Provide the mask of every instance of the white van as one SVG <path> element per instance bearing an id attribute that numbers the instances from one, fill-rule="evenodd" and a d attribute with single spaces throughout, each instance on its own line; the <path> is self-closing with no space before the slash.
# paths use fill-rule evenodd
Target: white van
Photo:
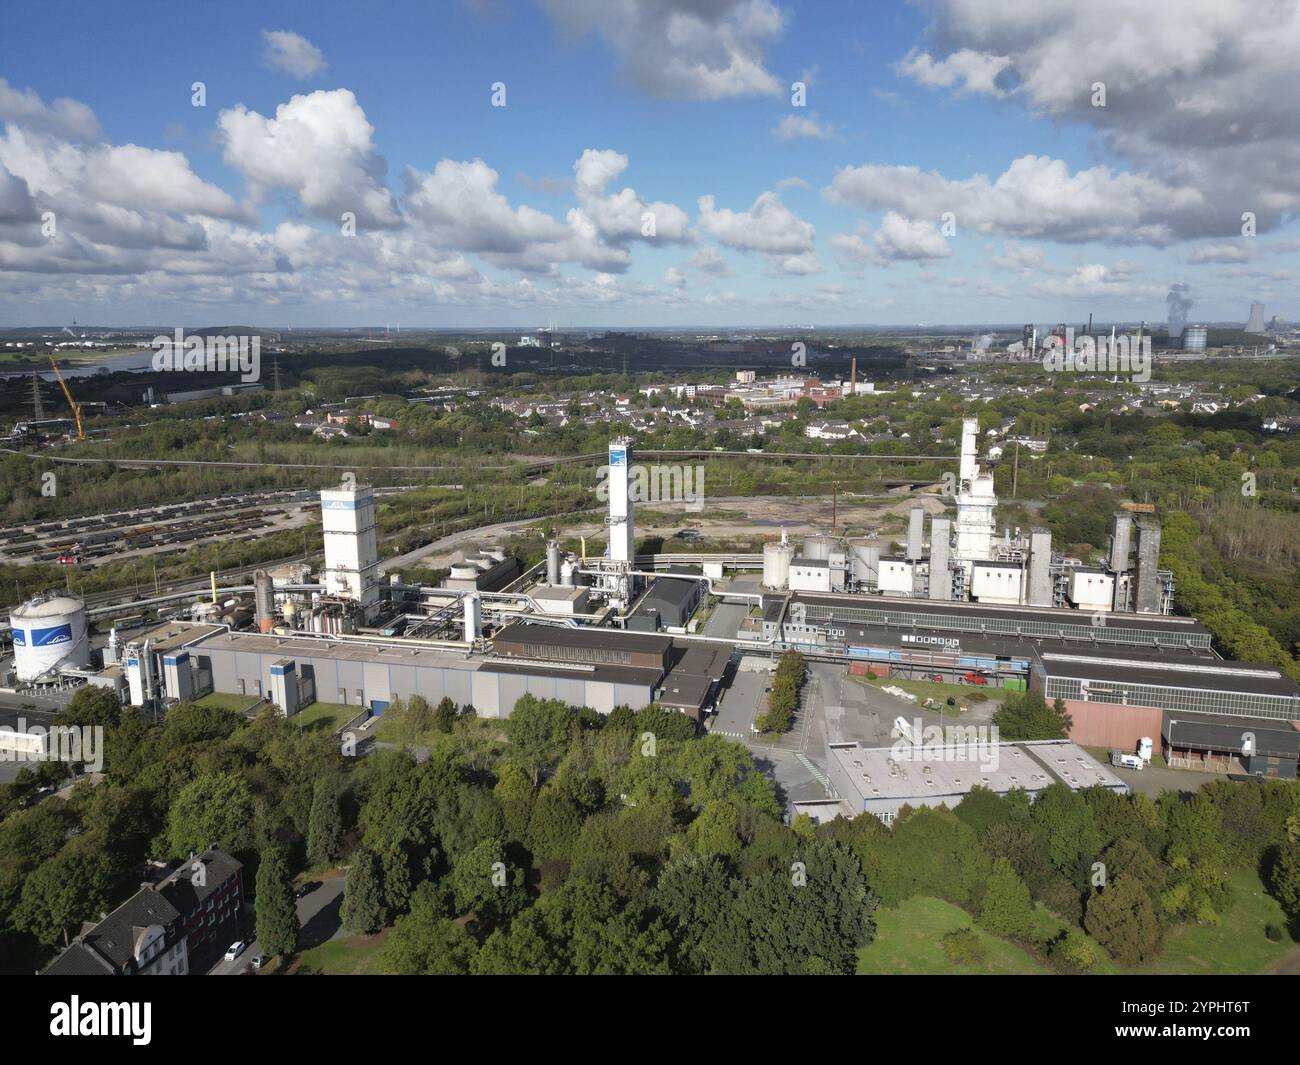
<path id="1" fill-rule="evenodd" d="M 1144 760 L 1138 755 L 1115 751 L 1112 752 L 1111 761 L 1112 766 L 1140 770 L 1144 768 Z"/>

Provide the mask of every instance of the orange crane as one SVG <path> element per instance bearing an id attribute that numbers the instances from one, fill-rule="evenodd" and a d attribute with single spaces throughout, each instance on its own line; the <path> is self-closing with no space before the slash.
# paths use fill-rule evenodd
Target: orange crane
<path id="1" fill-rule="evenodd" d="M 85 441 L 86 437 L 84 432 L 80 407 L 74 399 L 52 355 L 46 355 L 60 385 L 70 408 L 73 412 L 76 424 L 78 441 Z"/>

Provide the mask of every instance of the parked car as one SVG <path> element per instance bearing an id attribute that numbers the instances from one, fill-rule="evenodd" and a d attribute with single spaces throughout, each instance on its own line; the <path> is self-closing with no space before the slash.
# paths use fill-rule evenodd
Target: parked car
<path id="1" fill-rule="evenodd" d="M 240 940 L 231 944 L 225 955 L 225 961 L 232 961 L 238 958 L 246 948 L 247 944 L 244 941 Z"/>
<path id="2" fill-rule="evenodd" d="M 254 970 L 260 970 L 265 964 L 267 960 L 266 956 L 260 953 L 251 958 L 251 964 Z"/>
<path id="3" fill-rule="evenodd" d="M 294 896 L 296 900 L 300 900 L 315 891 L 321 886 L 321 882 L 306 882 L 297 888 Z"/>
<path id="4" fill-rule="evenodd" d="M 962 678 L 965 682 L 979 686 L 988 685 L 988 678 L 976 672 L 967 672 Z"/>

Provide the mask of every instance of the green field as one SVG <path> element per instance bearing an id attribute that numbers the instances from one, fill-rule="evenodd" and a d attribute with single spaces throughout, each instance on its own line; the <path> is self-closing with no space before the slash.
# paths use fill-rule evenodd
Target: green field
<path id="1" fill-rule="evenodd" d="M 876 914 L 877 932 L 873 942 L 859 950 L 857 973 L 863 975 L 909 974 L 920 975 L 981 974 L 1041 974 L 1051 971 L 1019 947 L 976 928 L 969 914 L 958 907 L 940 899 L 918 896 L 905 901 L 896 909 L 879 909 Z M 946 958 L 942 948 L 942 936 L 958 928 L 974 928 L 985 949 L 987 959 L 979 965 L 955 965 Z"/>
<path id="2" fill-rule="evenodd" d="M 859 950 L 858 973 L 868 975 L 899 974 L 972 974 L 1049 973 L 1054 971 L 1015 944 L 990 935 L 977 927 L 968 913 L 946 901 L 917 895 L 895 909 L 879 909 L 876 914 L 877 931 L 875 941 Z M 1151 964 L 1133 969 L 1121 968 L 1098 946 L 1099 961 L 1092 971 L 1096 974 L 1173 975 L 1238 975 L 1265 973 L 1297 947 L 1285 933 L 1281 943 L 1269 942 L 1264 929 L 1270 924 L 1286 929 L 1286 919 L 1278 902 L 1266 894 L 1257 874 L 1244 869 L 1231 874 L 1234 892 L 1233 904 L 1217 926 L 1178 927 L 1166 935 L 1161 956 Z M 957 966 L 948 961 L 942 950 L 942 936 L 957 928 L 973 928 L 986 949 L 987 958 L 981 965 Z M 1037 908 L 1037 938 L 1049 941 L 1068 926 L 1040 904 Z"/>
<path id="3" fill-rule="evenodd" d="M 242 713 L 250 708 L 258 705 L 262 700 L 254 696 L 219 693 L 210 693 L 195 701 L 197 705 L 224 709 L 238 713 Z"/>
<path id="4" fill-rule="evenodd" d="M 350 720 L 361 712 L 361 707 L 341 704 L 315 702 L 290 719 L 303 731 L 322 731 L 335 732 Z"/>
<path id="5" fill-rule="evenodd" d="M 1281 943 L 1270 942 L 1265 935 L 1265 928 L 1269 923 L 1285 930 L 1287 922 L 1279 902 L 1267 894 L 1258 876 L 1251 870 L 1237 870 L 1232 873 L 1233 904 L 1217 926 L 1181 927 L 1166 936 L 1161 958 L 1135 972 L 1158 974 L 1247 974 L 1265 972 L 1296 947 L 1285 932 Z"/>
<path id="6" fill-rule="evenodd" d="M 301 953 L 289 967 L 289 971 L 298 975 L 383 975 L 385 971 L 382 962 L 382 951 L 388 937 L 385 930 L 376 935 L 360 935 L 331 940 Z"/>

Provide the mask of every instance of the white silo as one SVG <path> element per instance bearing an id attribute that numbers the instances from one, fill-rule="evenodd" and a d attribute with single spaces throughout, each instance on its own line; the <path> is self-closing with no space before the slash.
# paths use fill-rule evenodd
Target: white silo
<path id="1" fill-rule="evenodd" d="M 824 535 L 815 535 L 805 539 L 803 544 L 802 557 L 806 559 L 822 561 L 829 561 L 832 550 L 841 546 L 836 537 Z"/>
<path id="2" fill-rule="evenodd" d="M 879 572 L 879 561 L 883 550 L 879 539 L 862 537 L 849 540 L 851 554 L 852 578 L 855 582 L 873 587 L 878 584 Z"/>
<path id="3" fill-rule="evenodd" d="M 763 558 L 763 586 L 773 589 L 783 589 L 788 585 L 790 564 L 794 551 L 793 545 L 784 540 L 769 542 L 764 545 Z"/>
<path id="4" fill-rule="evenodd" d="M 12 611 L 10 615 L 14 645 L 15 668 L 19 682 L 30 682 L 60 665 L 81 668 L 90 666 L 90 658 L 85 607 L 83 602 L 71 596 L 38 596 Z"/>

